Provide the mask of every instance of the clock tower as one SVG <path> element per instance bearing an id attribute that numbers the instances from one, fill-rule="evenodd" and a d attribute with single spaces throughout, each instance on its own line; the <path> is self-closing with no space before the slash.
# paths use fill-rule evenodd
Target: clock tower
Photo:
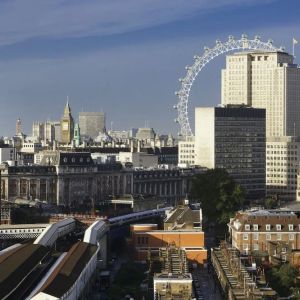
<path id="1" fill-rule="evenodd" d="M 60 123 L 61 127 L 61 143 L 64 144 L 70 144 L 73 138 L 74 128 L 74 123 L 73 118 L 71 114 L 71 110 L 69 105 L 69 101 L 68 100 L 64 109 L 64 114 L 62 118 Z"/>

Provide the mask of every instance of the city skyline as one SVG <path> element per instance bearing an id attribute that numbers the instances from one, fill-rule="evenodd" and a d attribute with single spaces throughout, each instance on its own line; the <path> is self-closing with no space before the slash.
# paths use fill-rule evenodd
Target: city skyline
<path id="1" fill-rule="evenodd" d="M 300 36 L 296 9 L 299 5 L 290 1 L 283 3 L 277 1 L 238 1 L 218 1 L 218 4 L 209 4 L 205 1 L 191 1 L 187 7 L 184 1 L 177 1 L 175 5 L 169 1 L 163 3 L 156 1 L 147 6 L 147 1 L 128 1 L 125 5 L 118 1 L 112 4 L 90 1 L 82 13 L 79 1 L 66 5 L 61 2 L 41 4 L 32 0 L 30 8 L 18 0 L 12 3 L 5 2 L 0 4 L 1 29 L 0 50 L 1 77 L 0 84 L 0 136 L 14 134 L 17 117 L 22 118 L 23 130 L 29 134 L 34 120 L 60 119 L 68 94 L 74 117 L 81 111 L 102 111 L 106 113 L 108 127 L 112 120 L 116 129 L 126 129 L 132 127 L 142 127 L 146 121 L 159 132 L 168 132 L 177 133 L 180 129 L 173 121 L 177 113 L 171 109 L 177 100 L 173 92 L 179 88 L 178 78 L 185 74 L 184 66 L 192 63 L 194 54 L 202 54 L 204 46 L 212 46 L 217 37 L 225 41 L 230 34 L 238 37 L 245 32 L 250 36 L 261 35 L 264 40 L 272 38 L 276 46 L 285 45 L 287 51 L 291 53 L 292 38 Z M 198 79 L 192 91 L 190 108 L 192 117 L 194 107 L 202 105 L 207 106 L 220 104 L 220 73 L 226 57 L 222 56 L 205 69 Z M 296 46 L 295 52 L 297 64 L 300 51 Z M 225 12 L 228 17 L 219 21 Z M 205 88 L 209 82 L 210 89 Z"/>

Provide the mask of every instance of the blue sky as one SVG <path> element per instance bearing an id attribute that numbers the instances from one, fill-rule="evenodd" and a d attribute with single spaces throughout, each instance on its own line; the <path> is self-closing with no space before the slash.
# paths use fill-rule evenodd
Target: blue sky
<path id="1" fill-rule="evenodd" d="M 107 128 L 113 122 L 113 129 L 126 129 L 132 127 L 143 127 L 146 121 L 160 133 L 177 133 L 178 127 L 173 121 L 177 114 L 172 108 L 177 101 L 174 91 L 179 89 L 178 78 L 185 74 L 185 66 L 193 63 L 193 55 L 202 53 L 204 46 L 212 47 L 217 38 L 225 41 L 230 34 L 239 37 L 246 32 L 250 38 L 257 34 L 264 40 L 272 38 L 276 46 L 284 45 L 289 52 L 293 36 L 300 40 L 300 0 L 220 0 L 216 1 L 206 0 L 55 0 L 0 0 L 0 135 L 14 135 L 16 118 L 21 117 L 25 132 L 31 134 L 31 125 L 34 120 L 60 119 L 68 95 L 75 120 L 79 111 L 104 111 L 107 115 Z M 194 107 L 204 105 L 217 105 L 220 101 L 220 70 L 224 64 L 225 57 L 220 57 L 211 63 L 198 77 L 193 87 L 189 108 L 192 120 Z M 296 50 L 296 62 L 300 62 L 300 45 Z"/>

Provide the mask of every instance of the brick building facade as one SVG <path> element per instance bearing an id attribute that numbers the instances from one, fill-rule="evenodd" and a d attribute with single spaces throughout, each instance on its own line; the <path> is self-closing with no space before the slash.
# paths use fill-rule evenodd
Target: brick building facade
<path id="1" fill-rule="evenodd" d="M 269 246 L 268 247 L 269 242 L 284 242 L 288 245 L 290 249 L 300 249 L 300 212 L 284 210 L 266 210 L 255 209 L 237 213 L 235 217 L 231 219 L 228 225 L 232 245 L 242 253 L 246 253 L 247 254 L 253 251 L 263 251 L 268 252 Z"/>
<path id="2" fill-rule="evenodd" d="M 186 256 L 189 261 L 194 261 L 202 265 L 207 261 L 207 251 L 204 245 L 204 233 L 202 229 L 201 209 L 192 209 L 187 205 L 183 206 L 180 206 L 170 212 L 164 222 L 164 230 L 158 230 L 157 224 L 139 224 L 131 225 L 131 240 L 134 250 L 134 256 L 137 261 L 146 261 L 148 258 L 149 252 L 158 252 L 160 248 L 164 247 L 173 246 L 185 250 Z"/>

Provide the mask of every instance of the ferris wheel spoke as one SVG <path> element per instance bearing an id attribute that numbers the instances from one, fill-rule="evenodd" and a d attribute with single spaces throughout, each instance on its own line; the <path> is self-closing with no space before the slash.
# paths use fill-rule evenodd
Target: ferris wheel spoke
<path id="1" fill-rule="evenodd" d="M 222 43 L 220 40 L 216 40 L 216 45 L 212 48 L 204 47 L 204 52 L 201 57 L 201 55 L 194 55 L 194 62 L 192 66 L 187 66 L 186 69 L 187 71 L 185 77 L 179 79 L 181 86 L 180 90 L 174 94 L 178 95 L 179 100 L 177 104 L 173 106 L 178 112 L 178 117 L 175 119 L 178 124 L 179 122 L 180 130 L 180 134 L 183 136 L 192 136 L 193 134 L 190 124 L 188 114 L 188 105 L 190 92 L 193 84 L 196 78 L 206 65 L 214 59 L 222 54 L 237 50 L 249 50 L 272 51 L 285 51 L 282 47 L 278 48 L 273 45 L 273 41 L 270 39 L 266 42 L 261 41 L 260 36 L 255 36 L 252 40 L 247 37 L 244 33 L 239 40 L 235 40 L 233 36 L 229 36 L 227 41 Z"/>

